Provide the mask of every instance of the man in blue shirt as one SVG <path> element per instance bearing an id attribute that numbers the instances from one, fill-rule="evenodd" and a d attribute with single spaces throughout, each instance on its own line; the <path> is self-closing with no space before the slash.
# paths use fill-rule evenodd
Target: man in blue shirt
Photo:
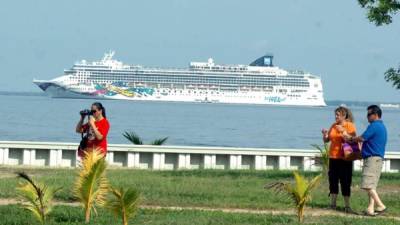
<path id="1" fill-rule="evenodd" d="M 376 105 L 372 105 L 367 108 L 368 112 L 367 116 L 369 124 L 366 130 L 361 136 L 352 138 L 350 137 L 344 138 L 349 141 L 358 142 L 362 142 L 362 153 L 363 163 L 361 188 L 367 191 L 369 198 L 369 203 L 368 207 L 364 212 L 365 215 L 374 216 L 385 211 L 386 207 L 381 200 L 376 190 L 382 169 L 386 143 L 387 141 L 387 131 L 381 119 L 382 113 L 381 109 Z"/>

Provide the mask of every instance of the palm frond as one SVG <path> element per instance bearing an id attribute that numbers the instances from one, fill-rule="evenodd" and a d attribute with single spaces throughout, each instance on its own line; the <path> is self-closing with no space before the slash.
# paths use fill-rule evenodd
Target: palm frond
<path id="1" fill-rule="evenodd" d="M 295 193 L 294 194 L 294 189 L 291 183 L 279 182 L 271 182 L 273 183 L 269 183 L 264 186 L 265 189 L 270 189 L 274 191 L 276 193 L 285 197 L 286 197 L 294 203 L 294 205 L 297 205 L 297 197 Z"/>
<path id="2" fill-rule="evenodd" d="M 267 189 L 271 189 L 275 191 L 280 192 L 284 189 L 282 188 L 287 184 L 283 182 L 270 182 L 272 183 L 265 184 L 264 188 Z"/>
<path id="3" fill-rule="evenodd" d="M 162 145 L 167 141 L 168 137 L 164 137 L 164 138 L 157 139 L 151 142 L 150 145 Z"/>
<path id="4" fill-rule="evenodd" d="M 309 182 L 305 177 L 301 175 L 296 171 L 293 172 L 294 178 L 294 183 L 275 182 L 265 185 L 265 188 L 274 190 L 279 193 L 283 192 L 287 194 L 288 197 L 293 200 L 293 202 L 296 207 L 298 211 L 298 215 L 299 221 L 303 220 L 305 205 L 311 198 L 311 193 L 314 188 L 318 185 L 320 180 L 322 176 L 321 174 L 315 177 Z"/>
<path id="5" fill-rule="evenodd" d="M 305 200 L 311 200 L 311 196 L 310 194 L 312 191 L 313 190 L 320 184 L 320 181 L 323 176 L 322 174 L 321 174 L 317 176 L 312 179 L 308 184 L 308 186 L 305 192 L 305 196 L 307 196 L 307 199 Z"/>
<path id="6" fill-rule="evenodd" d="M 20 184 L 16 189 L 19 196 L 26 201 L 23 205 L 23 207 L 30 211 L 34 216 L 41 224 L 45 223 L 47 215 L 53 209 L 51 204 L 55 193 L 61 189 L 61 188 L 54 189 L 44 184 L 36 182 L 28 176 L 30 175 L 23 172 L 18 172 L 16 175 L 26 181 Z"/>
<path id="7" fill-rule="evenodd" d="M 289 198 L 290 199 L 291 199 L 293 204 L 297 207 L 298 206 L 300 201 L 301 201 L 301 199 L 298 192 L 296 190 L 295 185 L 288 183 L 285 187 L 286 192 Z"/>
<path id="8" fill-rule="evenodd" d="M 319 184 L 322 177 L 322 174 L 319 175 L 315 177 L 310 181 L 308 185 L 307 192 L 312 190 L 316 188 Z"/>
<path id="9" fill-rule="evenodd" d="M 321 146 L 316 144 L 312 144 L 310 145 L 320 151 L 321 156 L 329 156 L 329 145 L 328 143 L 324 143 L 323 146 Z"/>
<path id="10" fill-rule="evenodd" d="M 293 174 L 294 174 L 295 182 L 294 188 L 296 193 L 297 193 L 299 199 L 303 199 L 305 195 L 306 189 L 307 191 L 308 184 L 307 180 L 296 171 L 294 171 Z"/>
<path id="11" fill-rule="evenodd" d="M 316 165 L 318 165 L 322 167 L 323 173 L 325 176 L 329 167 L 329 145 L 328 143 L 324 143 L 324 145 L 322 146 L 315 144 L 310 145 L 315 148 L 320 151 L 320 152 L 319 156 L 315 157 L 314 156 L 315 164 Z"/>
<path id="12" fill-rule="evenodd" d="M 136 145 L 143 145 L 143 142 L 141 138 L 134 132 L 129 131 L 125 131 L 123 134 L 124 137 L 132 143 Z"/>
<path id="13" fill-rule="evenodd" d="M 122 219 L 124 225 L 128 225 L 128 220 L 135 215 L 138 208 L 139 202 L 139 193 L 136 189 L 130 188 L 129 187 L 126 191 L 122 188 L 112 188 L 111 186 L 110 191 L 111 195 L 110 196 L 107 200 L 106 207 L 108 209 L 112 212 L 113 212 L 116 217 L 120 216 Z"/>
<path id="14" fill-rule="evenodd" d="M 85 214 L 86 222 L 90 221 L 90 215 L 92 211 L 96 213 L 96 205 L 102 206 L 105 202 L 109 184 L 106 178 L 105 174 L 105 170 L 107 166 L 104 156 L 98 149 L 92 150 L 94 151 L 85 152 L 85 156 L 82 161 L 81 169 L 80 171 L 74 187 L 74 194 L 76 198 L 80 201 L 82 205 L 85 210 Z"/>

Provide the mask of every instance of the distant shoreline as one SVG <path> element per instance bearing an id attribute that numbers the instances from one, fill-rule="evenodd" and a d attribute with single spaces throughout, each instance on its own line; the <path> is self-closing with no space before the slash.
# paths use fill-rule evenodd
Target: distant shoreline
<path id="1" fill-rule="evenodd" d="M 36 92 L 32 91 L 32 92 L 14 91 L 0 91 L 0 95 L 11 96 L 45 96 L 47 95 L 43 92 Z"/>

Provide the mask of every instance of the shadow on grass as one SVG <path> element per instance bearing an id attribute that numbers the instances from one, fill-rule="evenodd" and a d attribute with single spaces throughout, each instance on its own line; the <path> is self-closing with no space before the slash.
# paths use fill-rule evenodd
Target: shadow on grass
<path id="1" fill-rule="evenodd" d="M 233 178 L 252 177 L 268 179 L 291 179 L 293 176 L 293 171 L 285 170 L 269 170 L 265 171 L 249 170 L 222 170 L 202 169 L 197 170 L 188 170 L 166 171 L 148 171 L 154 173 L 158 173 L 162 176 L 167 177 L 186 177 L 190 176 L 203 177 L 226 177 Z M 305 177 L 311 177 L 315 176 L 319 174 L 319 172 L 305 172 Z"/>

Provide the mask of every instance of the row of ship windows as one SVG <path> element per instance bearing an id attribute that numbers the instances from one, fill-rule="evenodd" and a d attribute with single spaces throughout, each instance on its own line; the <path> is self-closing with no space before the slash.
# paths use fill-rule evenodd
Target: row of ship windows
<path id="1" fill-rule="evenodd" d="M 309 84 L 303 84 L 279 83 L 249 83 L 251 82 L 245 83 L 232 83 L 234 82 L 226 83 L 222 82 L 216 83 L 198 83 L 186 82 L 188 83 L 180 82 L 165 82 L 160 84 L 171 84 L 190 85 L 218 85 L 216 86 L 223 85 L 237 85 L 256 86 L 260 87 L 271 86 L 278 86 L 297 87 L 309 87 Z M 96 80 L 93 82 L 100 83 L 110 83 L 110 82 L 103 80 Z M 79 80 L 80 83 L 83 83 L 87 80 Z"/>
<path id="2" fill-rule="evenodd" d="M 193 70 L 188 70 L 176 69 L 172 70 L 156 69 L 148 69 L 144 70 L 137 67 L 132 68 L 128 70 L 103 69 L 95 68 L 87 68 L 75 67 L 70 70 L 67 70 L 66 73 L 73 74 L 86 74 L 90 73 L 97 74 L 120 75 L 130 75 L 145 74 L 152 75 L 156 74 L 173 75 L 183 74 L 184 75 L 194 75 L 199 74 L 203 75 L 205 71 L 201 71 L 197 69 Z M 280 74 L 274 71 L 270 71 L 268 75 L 263 71 L 234 70 L 227 71 L 215 70 L 206 70 L 209 71 L 217 72 L 219 74 L 233 75 L 237 75 L 237 72 L 245 72 L 240 75 L 248 75 L 257 74 L 257 76 L 275 76 Z M 305 73 L 302 71 L 297 72 L 295 71 L 288 71 L 288 76 L 297 77 L 302 77 Z"/>
<path id="3" fill-rule="evenodd" d="M 138 82 L 136 83 L 131 83 L 130 82 L 129 87 L 141 87 L 162 88 L 169 88 L 174 87 L 180 89 L 196 89 L 196 88 L 205 90 L 209 89 L 210 90 L 216 90 L 220 89 L 227 90 L 237 90 L 238 86 L 226 85 L 222 85 L 214 86 L 199 84 L 188 84 L 190 85 L 171 83 L 146 83 Z M 244 89 L 252 89 L 256 91 L 258 91 L 262 90 L 271 92 L 273 88 L 273 86 L 261 86 L 263 87 L 252 85 L 248 85 L 246 86 L 244 85 L 239 88 Z M 296 89 L 289 90 L 294 93 L 307 92 L 307 90 L 297 89 Z M 97 83 L 104 86 L 108 86 L 106 85 L 112 83 L 108 81 L 98 81 Z M 286 92 L 288 90 L 284 89 L 276 89 L 276 91 L 282 92 L 282 90 Z M 88 85 L 92 84 L 90 82 L 88 83 L 83 83 L 87 85 Z"/>
<path id="4" fill-rule="evenodd" d="M 143 80 L 163 80 L 167 79 L 176 80 L 190 80 L 188 81 L 195 80 L 232 80 L 239 81 L 243 80 L 252 81 L 281 81 L 302 82 L 309 82 L 305 79 L 283 78 L 267 78 L 245 77 L 204 77 L 200 76 L 196 77 L 189 77 L 185 76 L 179 77 L 176 76 L 172 77 L 158 76 L 160 77 L 152 76 L 117 76 L 113 77 L 107 76 L 76 76 L 76 78 L 81 79 L 96 79 L 117 80 L 134 80 L 138 79 Z"/>
<path id="5" fill-rule="evenodd" d="M 197 96 L 208 95 L 221 95 L 225 97 L 233 97 L 250 98 L 259 98 L 262 96 L 258 96 L 240 95 L 227 95 L 225 91 L 225 93 L 218 93 L 220 92 L 215 93 L 211 92 L 212 93 L 205 92 L 201 92 L 195 93 L 197 92 L 191 93 L 190 91 L 187 93 L 182 93 L 182 90 L 181 92 L 177 94 L 175 90 L 175 92 L 167 91 L 169 92 L 161 92 L 156 94 L 161 94 L 176 95 L 193 96 L 193 95 Z M 287 95 L 288 97 L 293 98 L 299 98 L 302 96 L 298 95 Z M 237 93 L 239 92 L 235 91 L 230 93 L 232 93 L 238 94 Z"/>
<path id="6" fill-rule="evenodd" d="M 191 66 L 191 68 L 196 69 L 212 71 L 222 71 L 220 70 L 224 71 L 228 70 L 233 71 L 231 70 L 236 71 L 243 71 L 247 70 L 247 68 L 233 67 L 211 67 L 207 66 L 209 67 L 199 66 Z"/>
<path id="7" fill-rule="evenodd" d="M 181 82 L 192 83 L 261 83 L 277 83 L 298 84 L 309 84 L 309 82 L 305 81 L 295 82 L 283 80 L 231 80 L 227 79 L 221 80 L 214 80 L 196 79 L 198 80 L 191 79 L 193 80 L 185 79 L 131 79 L 127 80 L 123 80 L 126 82 L 178 82 L 183 83 Z M 109 79 L 93 78 L 95 79 L 90 79 L 93 80 L 107 80 Z M 80 81 L 85 81 L 88 79 L 77 79 Z"/>
<path id="8" fill-rule="evenodd" d="M 269 85 L 273 85 L 294 86 L 307 87 L 309 86 L 309 82 L 290 82 L 268 81 L 263 81 L 265 82 L 259 81 L 245 81 L 223 80 L 212 81 L 200 80 L 174 80 L 170 79 L 162 80 L 153 80 L 149 79 L 145 80 L 139 79 L 133 79 L 125 82 L 144 82 L 165 83 L 190 84 L 205 84 L 205 85 L 209 84 L 213 85 L 226 84 L 249 85 L 265 86 Z M 99 79 L 93 79 L 94 82 L 107 82 L 108 84 L 107 80 Z M 78 82 L 82 82 L 88 81 L 83 79 L 78 79 Z"/>
<path id="9" fill-rule="evenodd" d="M 177 91 L 165 91 L 163 92 L 157 91 L 157 94 L 166 94 L 170 95 L 191 96 L 196 95 L 194 96 L 211 95 L 218 95 L 218 96 L 222 95 L 225 97 L 232 97 L 251 98 L 260 98 L 260 96 L 239 95 L 227 95 L 225 91 L 225 93 L 221 93 L 217 92 L 216 93 L 212 92 L 208 93 L 209 92 L 198 92 L 194 91 L 193 93 L 189 91 L 188 93 L 183 93 L 181 90 L 177 95 Z M 292 98 L 299 98 L 302 96 L 298 95 L 287 95 L 287 97 Z M 231 91 L 231 93 L 233 93 L 237 94 L 239 92 L 235 91 Z"/>
<path id="10" fill-rule="evenodd" d="M 212 75 L 204 74 L 187 74 L 183 73 L 181 74 L 177 74 L 174 72 L 169 73 L 165 74 L 156 74 L 152 73 L 148 74 L 141 73 L 135 74 L 129 73 L 131 74 L 125 73 L 112 73 L 112 74 L 105 72 L 98 72 L 94 73 L 84 72 L 77 72 L 79 73 L 75 73 L 75 75 L 81 77 L 90 77 L 88 76 L 97 77 L 107 77 L 108 79 L 112 79 L 117 77 L 121 78 L 122 77 L 126 78 L 135 77 L 141 77 L 139 76 L 150 77 L 163 78 L 167 76 L 172 76 L 180 78 L 195 77 L 215 78 L 220 79 L 225 77 L 230 76 L 234 78 L 236 77 L 247 78 L 253 78 L 257 79 L 264 78 L 278 79 L 282 78 L 287 79 L 304 79 L 304 76 L 300 76 L 286 75 L 284 77 L 280 77 L 275 75 L 265 75 L 259 74 L 261 75 L 242 74 L 238 75 L 239 74 L 216 74 Z M 74 73 L 68 73 L 70 74 L 74 74 Z"/>
<path id="11" fill-rule="evenodd" d="M 181 71 L 177 70 L 169 71 L 164 71 L 163 70 L 161 74 L 159 70 L 142 70 L 120 71 L 116 72 L 115 70 L 106 70 L 100 71 L 96 69 L 79 69 L 75 68 L 75 70 L 69 70 L 65 73 L 72 74 L 82 74 L 87 75 L 91 74 L 98 75 L 102 74 L 107 75 L 114 76 L 118 75 L 129 76 L 135 76 L 145 74 L 148 76 L 157 75 L 169 75 L 180 76 L 178 75 L 188 76 L 199 75 L 206 76 L 209 74 L 205 74 L 200 71 L 189 71 L 185 70 Z M 214 75 L 235 75 L 252 76 L 261 77 L 259 76 L 268 77 L 276 77 L 278 73 L 272 72 L 269 74 L 263 74 L 259 71 L 249 71 L 246 73 L 239 74 L 235 73 L 219 73 Z M 303 78 L 305 73 L 296 73 L 290 72 L 284 76 L 296 78 Z"/>
<path id="12" fill-rule="evenodd" d="M 288 86 L 293 86 L 310 87 L 309 83 L 304 82 L 302 83 L 280 82 L 237 82 L 225 81 L 213 82 L 191 81 L 192 82 L 184 81 L 173 81 L 169 80 L 161 81 L 153 81 L 149 80 L 145 81 L 141 80 L 136 80 L 138 81 L 132 81 L 130 82 L 143 83 L 150 83 L 169 84 L 194 85 L 194 84 L 205 85 L 225 85 L 223 84 L 232 85 L 237 85 L 258 86 L 275 86 L 279 85 Z M 102 83 L 113 83 L 105 80 L 99 80 L 95 79 L 97 80 L 93 80 L 93 82 Z M 83 83 L 87 82 L 86 81 L 86 80 L 78 80 L 78 82 Z M 318 87 L 317 83 L 313 86 Z"/>
<path id="13" fill-rule="evenodd" d="M 221 71 L 211 70 L 203 71 L 195 70 L 189 71 L 185 70 L 181 71 L 177 70 L 173 71 L 146 70 L 145 71 L 141 70 L 127 71 L 120 71 L 116 72 L 112 70 L 99 71 L 95 69 L 87 69 L 85 70 L 81 70 L 75 71 L 77 70 L 66 71 L 69 73 L 81 75 L 87 75 L 91 74 L 100 75 L 104 74 L 105 75 L 116 76 L 120 75 L 127 76 L 148 75 L 146 76 L 159 75 L 167 76 L 170 75 L 178 76 L 180 75 L 187 76 L 191 76 L 198 75 L 205 76 L 209 75 L 209 72 L 217 72 L 213 75 L 232 76 L 253 76 L 251 75 L 260 76 L 266 76 L 275 77 L 280 74 L 273 72 L 268 73 L 270 74 L 265 74 L 265 72 L 257 71 L 247 71 L 244 73 L 237 73 L 237 71 Z M 289 76 L 296 77 L 301 77 L 301 75 L 291 75 Z"/>
<path id="14" fill-rule="evenodd" d="M 181 90 L 179 91 L 175 90 L 171 91 L 173 90 L 164 91 L 156 90 L 157 93 L 179 93 L 188 95 L 191 94 L 212 94 L 220 95 L 220 94 L 224 95 L 226 92 L 239 93 L 236 88 L 236 90 L 226 90 L 222 91 L 225 93 L 220 93 L 219 91 L 215 92 L 211 91 L 212 92 L 206 91 L 195 91 L 189 90 L 185 93 Z M 300 95 L 287 95 L 289 96 L 293 96 L 293 97 L 297 96 L 300 97 Z M 243 91 L 241 92 L 245 92 L 247 91 Z M 275 92 L 277 92 L 276 90 Z"/>
<path id="15" fill-rule="evenodd" d="M 184 95 L 194 95 L 192 94 L 199 95 L 205 94 L 218 95 L 224 95 L 224 93 L 216 92 L 212 92 L 208 93 L 210 92 L 194 91 L 188 91 L 187 93 L 183 93 L 183 91 L 160 91 L 158 90 L 155 92 L 163 94 L 162 93 L 174 94 L 178 93 Z M 234 93 L 238 93 L 236 90 Z"/>
<path id="16" fill-rule="evenodd" d="M 302 80 L 280 79 L 192 79 L 166 78 L 162 79 L 150 78 L 141 78 L 117 79 L 110 79 L 99 77 L 92 77 L 89 79 L 94 80 L 118 80 L 128 82 L 132 81 L 151 82 L 181 82 L 196 83 L 194 82 L 211 83 L 227 82 L 234 83 L 241 83 L 245 82 L 250 83 L 267 83 L 265 82 L 276 83 L 281 82 L 297 84 L 302 84 L 309 83 L 308 81 Z M 83 78 L 82 78 L 78 78 L 78 80 L 88 80 Z"/>
<path id="17" fill-rule="evenodd" d="M 152 76 L 146 75 L 145 76 L 141 75 L 129 76 L 125 75 L 117 76 L 106 74 L 104 75 L 93 75 L 89 76 L 79 75 L 76 77 L 83 79 L 92 78 L 90 79 L 95 79 L 118 80 L 130 80 L 134 79 L 149 80 L 163 80 L 167 79 L 178 80 L 245 80 L 258 81 L 258 80 L 262 81 L 266 80 L 283 81 L 300 82 L 304 82 L 304 78 L 282 77 L 276 78 L 278 77 L 258 77 L 254 76 L 238 77 L 226 77 L 204 76 L 194 76 L 190 77 L 186 76 L 177 76 L 169 77 L 157 75 Z"/>

